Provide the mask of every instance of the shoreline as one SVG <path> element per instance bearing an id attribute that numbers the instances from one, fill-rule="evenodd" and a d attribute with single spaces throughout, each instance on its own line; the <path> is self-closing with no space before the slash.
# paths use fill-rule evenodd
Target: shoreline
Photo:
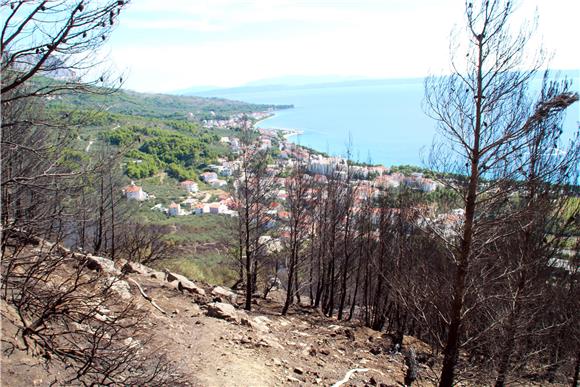
<path id="1" fill-rule="evenodd" d="M 300 142 L 293 141 L 292 137 L 296 137 L 304 134 L 306 132 L 301 129 L 284 128 L 268 127 L 257 127 L 261 122 L 266 120 L 275 116 L 277 114 L 272 112 L 273 113 L 269 115 L 256 121 L 253 126 L 253 129 L 257 131 L 262 130 L 266 131 L 280 135 L 287 141 L 291 142 L 298 147 L 303 148 L 309 151 L 312 151 L 317 154 L 323 155 L 326 157 L 334 157 L 345 158 L 344 156 L 337 154 L 333 155 L 316 149 L 316 148 L 304 145 L 299 143 Z M 391 168 L 382 163 L 377 163 L 375 164 L 369 164 L 369 166 L 375 166 L 373 167 L 381 166 L 387 168 Z M 355 162 L 355 165 L 364 164 L 367 163 L 350 158 L 349 161 Z"/>
<path id="2" fill-rule="evenodd" d="M 258 120 L 254 124 L 254 130 L 261 129 L 266 130 L 278 133 L 282 135 L 284 139 L 290 141 L 290 138 L 304 134 L 304 130 L 298 129 L 285 128 L 263 127 L 261 128 L 257 126 L 262 122 L 273 117 L 276 115 L 276 112 Z"/>

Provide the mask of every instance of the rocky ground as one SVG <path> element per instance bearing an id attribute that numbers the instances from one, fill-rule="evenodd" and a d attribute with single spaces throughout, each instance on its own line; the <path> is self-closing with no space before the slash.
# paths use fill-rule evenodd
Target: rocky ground
<path id="1" fill-rule="evenodd" d="M 367 370 L 353 373 L 346 385 L 372 385 L 399 386 L 403 384 L 406 368 L 403 355 L 399 353 L 390 353 L 390 339 L 378 332 L 353 324 L 342 324 L 333 319 L 326 318 L 312 308 L 296 306 L 288 316 L 280 316 L 282 291 L 272 291 L 267 299 L 255 298 L 251 313 L 240 308 L 243 297 L 226 288 L 195 284 L 183 277 L 173 273 L 153 274 L 144 268 L 133 265 L 136 272 L 128 274 L 128 278 L 135 280 L 166 314 L 152 307 L 149 324 L 155 335 L 155 343 L 168 349 L 173 360 L 190 373 L 192 384 L 204 386 L 230 386 L 331 385 L 343 379 L 349 370 L 362 369 Z M 426 364 L 422 369 L 419 382 L 423 385 L 429 385 L 434 376 Z M 418 352 L 425 353 L 429 351 L 426 345 L 406 336 L 405 344 L 414 346 Z"/>
<path id="2" fill-rule="evenodd" d="M 403 386 L 406 367 L 403 354 L 391 352 L 391 342 L 388 336 L 353 323 L 343 323 L 326 317 L 309 307 L 297 306 L 286 316 L 280 316 L 282 291 L 272 291 L 267 299 L 256 298 L 251 312 L 245 312 L 240 306 L 244 297 L 228 289 L 193 282 L 175 273 L 154 271 L 141 265 L 113 266 L 111 261 L 97 258 L 94 267 L 121 278 L 118 288 L 119 298 L 132 300 L 148 311 L 145 323 L 154 339 L 146 345 L 160 353 L 166 353 L 177 365 L 191 386 L 270 386 L 293 385 L 332 385 L 344 379 L 348 372 L 349 380 L 343 385 L 358 386 Z M 2 302 L 2 335 L 3 339 L 2 372 L 2 385 L 15 386 L 48 385 L 56 380 L 58 386 L 58 375 L 63 371 L 59 365 L 19 349 L 14 344 L 18 320 L 10 306 Z M 427 361 L 419 366 L 419 376 L 415 385 L 434 385 L 435 373 L 429 366 Z M 430 349 L 423 343 L 410 337 L 405 337 L 403 346 L 412 347 L 427 360 Z"/>

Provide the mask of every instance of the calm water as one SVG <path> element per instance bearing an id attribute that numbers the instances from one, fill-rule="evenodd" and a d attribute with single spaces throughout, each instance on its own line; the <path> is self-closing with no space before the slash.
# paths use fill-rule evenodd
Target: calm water
<path id="1" fill-rule="evenodd" d="M 256 103 L 293 104 L 296 108 L 277 112 L 275 116 L 261 122 L 258 126 L 269 128 L 289 128 L 302 130 L 304 134 L 291 138 L 294 142 L 335 155 L 344 155 L 350 137 L 353 158 L 363 161 L 369 161 L 386 165 L 412 164 L 421 166 L 428 155 L 428 151 L 435 134 L 435 122 L 423 112 L 422 105 L 424 90 L 423 81 L 418 79 L 405 81 L 383 81 L 368 85 L 334 86 L 303 88 L 283 88 L 264 91 L 249 91 L 239 90 L 221 93 L 216 91 L 211 95 Z M 577 122 L 580 120 L 578 102 L 567 113 L 565 127 L 568 134 L 577 131 Z M 579 80 L 575 79 L 576 90 Z"/>

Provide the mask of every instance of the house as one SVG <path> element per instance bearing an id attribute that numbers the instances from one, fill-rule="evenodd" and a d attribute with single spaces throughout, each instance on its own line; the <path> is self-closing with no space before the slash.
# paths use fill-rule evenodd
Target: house
<path id="1" fill-rule="evenodd" d="M 235 151 L 239 151 L 240 147 L 240 142 L 238 138 L 232 137 L 234 138 L 230 138 L 230 146 L 231 150 L 235 152 Z"/>
<path id="2" fill-rule="evenodd" d="M 214 203 L 210 203 L 209 206 L 209 213 L 214 214 L 222 214 L 226 212 L 227 210 L 227 206 L 226 206 L 222 203 L 216 202 Z"/>
<path id="3" fill-rule="evenodd" d="M 210 208 L 208 204 L 206 203 L 198 203 L 196 206 L 195 204 L 194 213 L 198 215 L 205 214 L 211 213 L 210 212 Z"/>
<path id="4" fill-rule="evenodd" d="M 327 184 L 328 182 L 328 180 L 326 176 L 325 175 L 317 174 L 314 177 L 314 181 L 319 184 Z"/>
<path id="5" fill-rule="evenodd" d="M 400 186 L 402 181 L 404 181 L 404 176 L 400 174 L 396 174 L 378 176 L 374 181 L 375 186 L 387 189 L 388 188 L 396 188 Z"/>
<path id="6" fill-rule="evenodd" d="M 390 168 L 385 167 L 381 165 L 377 165 L 379 166 L 373 166 L 368 168 L 369 173 L 374 173 L 380 176 L 381 175 L 388 173 L 390 170 Z"/>
<path id="7" fill-rule="evenodd" d="M 201 177 L 204 182 L 209 183 L 214 180 L 217 180 L 218 178 L 217 173 L 213 172 L 205 172 L 201 174 Z"/>
<path id="8" fill-rule="evenodd" d="M 123 189 L 123 191 L 128 200 L 131 200 L 144 201 L 148 199 L 148 194 L 142 190 L 142 187 L 136 185 L 132 181 L 131 184 Z"/>
<path id="9" fill-rule="evenodd" d="M 208 184 L 213 187 L 216 188 L 222 187 L 228 184 L 227 183 L 227 182 L 223 180 L 218 179 L 214 179 L 209 181 L 208 180 Z"/>
<path id="10" fill-rule="evenodd" d="M 180 205 L 174 202 L 173 202 L 169 205 L 168 210 L 168 215 L 171 216 L 179 216 L 183 215 Z"/>
<path id="11" fill-rule="evenodd" d="M 436 182 L 430 179 L 426 179 L 426 178 L 421 180 L 421 189 L 425 192 L 432 192 L 438 189 L 439 188 L 439 184 Z"/>
<path id="12" fill-rule="evenodd" d="M 267 150 L 271 148 L 272 146 L 271 140 L 266 138 L 262 138 L 261 141 L 261 143 L 259 149 L 262 150 Z"/>
<path id="13" fill-rule="evenodd" d="M 192 192 L 193 193 L 198 192 L 199 189 L 198 184 L 190 180 L 186 180 L 182 182 L 181 181 L 180 186 L 188 192 Z"/>

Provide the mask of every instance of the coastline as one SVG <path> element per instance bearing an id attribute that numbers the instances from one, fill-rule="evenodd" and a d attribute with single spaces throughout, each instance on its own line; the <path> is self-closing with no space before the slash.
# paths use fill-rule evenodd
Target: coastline
<path id="1" fill-rule="evenodd" d="M 254 129 L 256 130 L 261 129 L 276 132 L 282 135 L 284 139 L 290 141 L 291 137 L 298 136 L 304 134 L 304 131 L 300 129 L 283 128 L 265 127 L 260 127 L 258 126 L 261 122 L 269 119 L 275 116 L 277 113 L 273 113 L 258 120 L 254 124 Z"/>

